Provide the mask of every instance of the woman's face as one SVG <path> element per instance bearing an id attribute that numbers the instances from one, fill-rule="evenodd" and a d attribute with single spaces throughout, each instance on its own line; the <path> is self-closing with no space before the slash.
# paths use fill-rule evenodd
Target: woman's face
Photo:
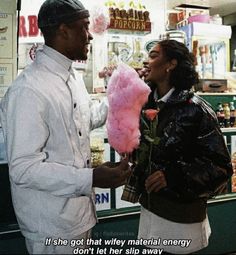
<path id="1" fill-rule="evenodd" d="M 169 75 L 168 69 L 170 66 L 170 61 L 167 60 L 161 47 L 159 44 L 157 44 L 150 50 L 149 54 L 148 63 L 147 65 L 148 71 L 145 77 L 146 82 L 147 81 L 150 81 L 157 84 L 167 79 L 168 79 Z"/>

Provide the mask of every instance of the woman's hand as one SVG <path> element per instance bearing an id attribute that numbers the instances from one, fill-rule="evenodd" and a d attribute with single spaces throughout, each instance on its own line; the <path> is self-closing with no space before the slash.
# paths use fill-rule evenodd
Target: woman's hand
<path id="1" fill-rule="evenodd" d="M 161 189 L 167 186 L 167 184 L 165 176 L 163 172 L 164 171 L 156 171 L 147 178 L 145 182 L 145 186 L 148 193 L 154 192 L 158 192 Z"/>

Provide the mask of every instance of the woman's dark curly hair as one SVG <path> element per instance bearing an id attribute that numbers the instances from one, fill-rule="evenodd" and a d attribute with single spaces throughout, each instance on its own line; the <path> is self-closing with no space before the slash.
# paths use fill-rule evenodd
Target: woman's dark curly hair
<path id="1" fill-rule="evenodd" d="M 177 59 L 177 65 L 175 69 L 171 71 L 170 78 L 170 85 L 171 85 L 177 89 L 183 90 L 184 89 L 190 89 L 193 85 L 199 83 L 198 74 L 195 70 L 194 59 L 194 58 L 193 54 L 189 52 L 188 48 L 182 43 L 179 42 L 175 40 L 164 40 L 159 42 L 158 42 L 165 56 L 169 61 L 173 59 Z"/>

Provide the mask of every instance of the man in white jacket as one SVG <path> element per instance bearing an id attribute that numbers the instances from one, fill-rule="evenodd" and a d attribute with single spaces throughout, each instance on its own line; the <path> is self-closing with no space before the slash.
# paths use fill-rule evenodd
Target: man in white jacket
<path id="1" fill-rule="evenodd" d="M 86 60 L 88 51 L 89 42 L 93 39 L 89 31 L 89 13 L 78 0 L 46 0 L 41 7 L 38 16 L 38 24 L 44 36 L 45 42 L 43 49 L 38 51 L 34 62 L 20 74 L 10 87 L 1 102 L 0 115 L 6 143 L 13 203 L 19 226 L 26 239 L 26 245 L 30 254 L 72 254 L 75 247 L 71 247 L 70 240 L 84 240 L 80 248 L 86 245 L 86 240 L 89 236 L 91 229 L 96 223 L 96 215 L 92 187 L 110 188 L 122 185 L 130 172 L 127 160 L 123 160 L 120 164 L 106 163 L 94 169 L 91 169 L 89 131 L 104 124 L 107 116 L 107 104 L 104 102 L 97 106 L 92 103 L 82 80 L 77 79 L 72 67 L 72 61 L 77 59 Z M 68 240 L 68 245 L 53 246 L 53 240 L 59 239 Z"/>

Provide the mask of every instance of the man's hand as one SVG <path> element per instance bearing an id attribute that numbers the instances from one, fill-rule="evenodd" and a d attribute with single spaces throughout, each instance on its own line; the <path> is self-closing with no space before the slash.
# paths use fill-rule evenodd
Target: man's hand
<path id="1" fill-rule="evenodd" d="M 148 193 L 154 192 L 158 192 L 161 189 L 167 186 L 166 178 L 165 177 L 163 172 L 161 171 L 156 171 L 147 178 L 145 182 L 145 186 Z"/>
<path id="2" fill-rule="evenodd" d="M 131 170 L 128 163 L 128 158 L 121 160 L 121 162 L 114 163 L 110 162 L 107 162 L 97 167 L 93 170 L 93 187 L 106 188 L 115 188 L 121 186 L 125 184 L 127 179 L 130 175 L 131 174 Z"/>

